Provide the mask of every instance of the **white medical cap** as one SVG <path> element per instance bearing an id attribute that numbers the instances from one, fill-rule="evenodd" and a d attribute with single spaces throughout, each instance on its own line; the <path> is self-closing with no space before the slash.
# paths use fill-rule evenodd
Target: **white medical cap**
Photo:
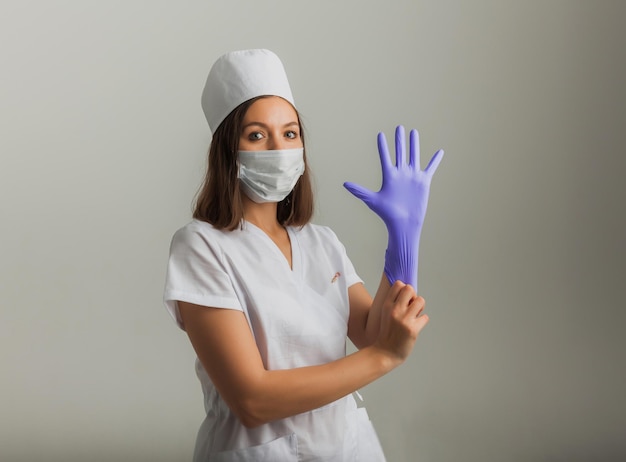
<path id="1" fill-rule="evenodd" d="M 202 107 L 211 130 L 214 133 L 220 124 L 236 107 L 254 97 L 267 95 L 278 96 L 283 98 L 295 106 L 288 80 L 282 63 L 276 54 L 268 50 L 262 49 L 252 49 L 232 52 L 222 55 L 213 65 L 209 73 L 201 98 Z"/>

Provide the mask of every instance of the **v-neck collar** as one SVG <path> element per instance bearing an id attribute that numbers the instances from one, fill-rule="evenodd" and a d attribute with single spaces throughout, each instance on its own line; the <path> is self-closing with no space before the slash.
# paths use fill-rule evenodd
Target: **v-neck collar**
<path id="1" fill-rule="evenodd" d="M 289 267 L 289 262 L 276 243 L 272 240 L 270 236 L 260 228 L 251 222 L 244 220 L 244 229 L 248 229 L 261 236 L 266 242 L 281 259 L 289 270 L 291 272 L 295 274 L 299 269 L 301 260 L 300 249 L 296 234 L 292 227 L 288 226 L 285 227 L 289 238 L 291 250 L 291 267 Z"/>

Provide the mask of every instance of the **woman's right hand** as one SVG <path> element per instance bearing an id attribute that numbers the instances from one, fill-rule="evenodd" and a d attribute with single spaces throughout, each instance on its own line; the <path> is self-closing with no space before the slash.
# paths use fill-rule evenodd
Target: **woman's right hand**
<path id="1" fill-rule="evenodd" d="M 373 346 L 381 350 L 389 356 L 396 366 L 405 361 L 411 352 L 418 336 L 430 319 L 423 312 L 425 301 L 421 296 L 417 295 L 413 287 L 400 281 L 396 281 L 391 287 L 388 292 L 382 308 L 380 328 L 378 337 Z"/>

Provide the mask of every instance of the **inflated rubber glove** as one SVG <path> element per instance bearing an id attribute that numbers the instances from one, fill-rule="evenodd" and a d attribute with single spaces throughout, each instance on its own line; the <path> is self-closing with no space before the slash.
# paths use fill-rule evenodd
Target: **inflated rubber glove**
<path id="1" fill-rule="evenodd" d="M 420 236 L 427 208 L 431 179 L 443 157 L 443 150 L 436 151 L 425 170 L 420 170 L 419 137 L 417 130 L 410 130 L 409 158 L 408 165 L 405 159 L 405 134 L 403 126 L 397 126 L 395 136 L 396 164 L 391 164 L 386 139 L 383 133 L 378 133 L 378 147 L 382 169 L 382 186 L 379 192 L 373 192 L 359 185 L 349 182 L 343 184 L 353 194 L 360 199 L 382 219 L 388 230 L 388 246 L 386 251 L 384 271 L 391 285 L 397 280 L 413 286 L 416 291 L 418 287 L 418 260 Z"/>

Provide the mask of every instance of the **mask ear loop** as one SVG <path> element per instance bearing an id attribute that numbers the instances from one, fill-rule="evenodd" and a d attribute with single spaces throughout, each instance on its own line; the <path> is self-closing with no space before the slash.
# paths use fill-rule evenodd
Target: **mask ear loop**
<path id="1" fill-rule="evenodd" d="M 233 163 L 235 172 L 234 179 L 232 175 L 230 178 L 234 183 L 233 189 L 234 189 L 233 193 L 237 199 L 238 203 L 239 210 L 243 211 L 243 192 L 241 191 L 240 180 L 239 181 L 240 164 L 239 159 L 237 153 L 231 151 L 231 155 L 235 158 L 235 162 Z M 240 225 L 240 229 L 243 230 L 245 218 L 242 213 Z"/>

